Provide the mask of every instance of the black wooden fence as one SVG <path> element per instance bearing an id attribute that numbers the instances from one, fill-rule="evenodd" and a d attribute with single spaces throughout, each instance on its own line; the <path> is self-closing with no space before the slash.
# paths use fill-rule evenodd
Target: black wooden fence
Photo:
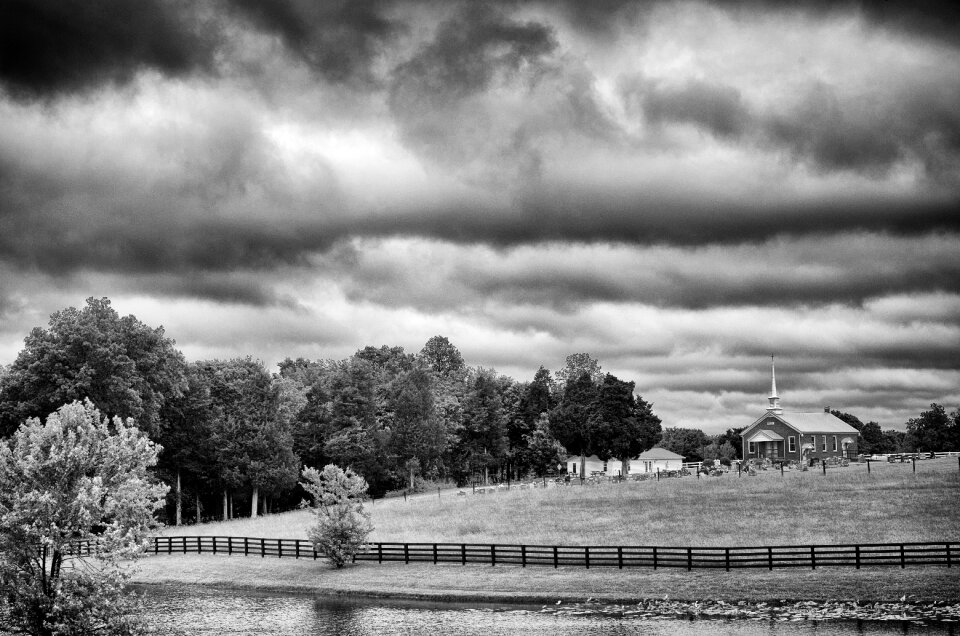
<path id="1" fill-rule="evenodd" d="M 637 567 L 695 569 L 789 568 L 846 567 L 930 565 L 951 567 L 955 563 L 960 564 L 960 542 L 744 547 L 586 546 L 568 546 L 426 543 L 377 543 L 366 544 L 365 549 L 354 556 L 354 561 L 396 562 L 411 563 L 417 562 L 495 565 L 601 567 L 633 568 Z M 154 537 L 150 552 L 154 554 L 201 553 L 286 558 L 320 558 L 311 543 L 305 540 L 237 537 L 171 537 Z"/>

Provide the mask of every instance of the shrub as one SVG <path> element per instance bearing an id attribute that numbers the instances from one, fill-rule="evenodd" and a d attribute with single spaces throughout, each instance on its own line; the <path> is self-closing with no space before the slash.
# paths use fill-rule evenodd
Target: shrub
<path id="1" fill-rule="evenodd" d="M 340 568 L 363 548 L 367 537 L 373 529 L 369 513 L 363 509 L 362 501 L 367 491 L 367 481 L 348 468 L 346 471 L 330 463 L 321 471 L 308 467 L 303 469 L 301 486 L 314 498 L 313 510 L 316 517 L 316 524 L 308 530 L 308 536 L 317 552 L 326 557 L 336 568 Z"/>

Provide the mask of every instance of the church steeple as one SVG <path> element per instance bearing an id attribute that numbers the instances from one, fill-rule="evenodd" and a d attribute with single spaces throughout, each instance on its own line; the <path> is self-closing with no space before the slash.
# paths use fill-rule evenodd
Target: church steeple
<path id="1" fill-rule="evenodd" d="M 778 414 L 782 414 L 783 411 L 779 403 L 779 398 L 776 386 L 775 373 L 774 356 L 771 354 L 771 390 L 769 398 L 768 396 L 769 404 L 766 410 L 770 413 Z"/>

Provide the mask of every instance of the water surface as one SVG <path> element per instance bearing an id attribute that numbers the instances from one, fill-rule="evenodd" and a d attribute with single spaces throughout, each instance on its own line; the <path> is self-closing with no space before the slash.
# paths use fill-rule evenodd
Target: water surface
<path id="1" fill-rule="evenodd" d="M 960 633 L 948 625 L 923 626 L 918 624 L 845 621 L 815 622 L 776 622 L 768 620 L 742 620 L 615 617 L 591 615 L 577 616 L 543 613 L 540 606 L 524 608 L 377 600 L 352 601 L 297 595 L 209 590 L 201 588 L 176 589 L 168 587 L 143 587 L 149 619 L 159 634 L 213 635 L 220 634 L 279 636 L 359 636 L 391 634 L 459 634 L 480 636 L 562 634 L 618 636 L 635 634 L 697 636 L 720 635 L 742 636 L 791 635 L 916 634 L 935 635 Z"/>

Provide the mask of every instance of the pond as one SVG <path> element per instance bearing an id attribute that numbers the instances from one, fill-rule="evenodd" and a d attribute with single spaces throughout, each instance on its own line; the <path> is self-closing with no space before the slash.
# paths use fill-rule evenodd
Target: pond
<path id="1" fill-rule="evenodd" d="M 718 634 L 745 636 L 788 634 L 803 636 L 818 634 L 960 634 L 950 625 L 927 626 L 904 622 L 816 621 L 791 622 L 733 619 L 621 618 L 606 616 L 543 613 L 540 607 L 507 607 L 391 601 L 381 599 L 349 601 L 300 595 L 293 595 L 150 586 L 143 589 L 149 620 L 159 634 L 213 635 L 220 634 L 287 636 L 357 636 L 391 634 L 422 634 L 426 633 L 494 636 L 521 633 L 528 635 L 544 634 L 613 635 L 635 634 L 704 636 Z"/>

